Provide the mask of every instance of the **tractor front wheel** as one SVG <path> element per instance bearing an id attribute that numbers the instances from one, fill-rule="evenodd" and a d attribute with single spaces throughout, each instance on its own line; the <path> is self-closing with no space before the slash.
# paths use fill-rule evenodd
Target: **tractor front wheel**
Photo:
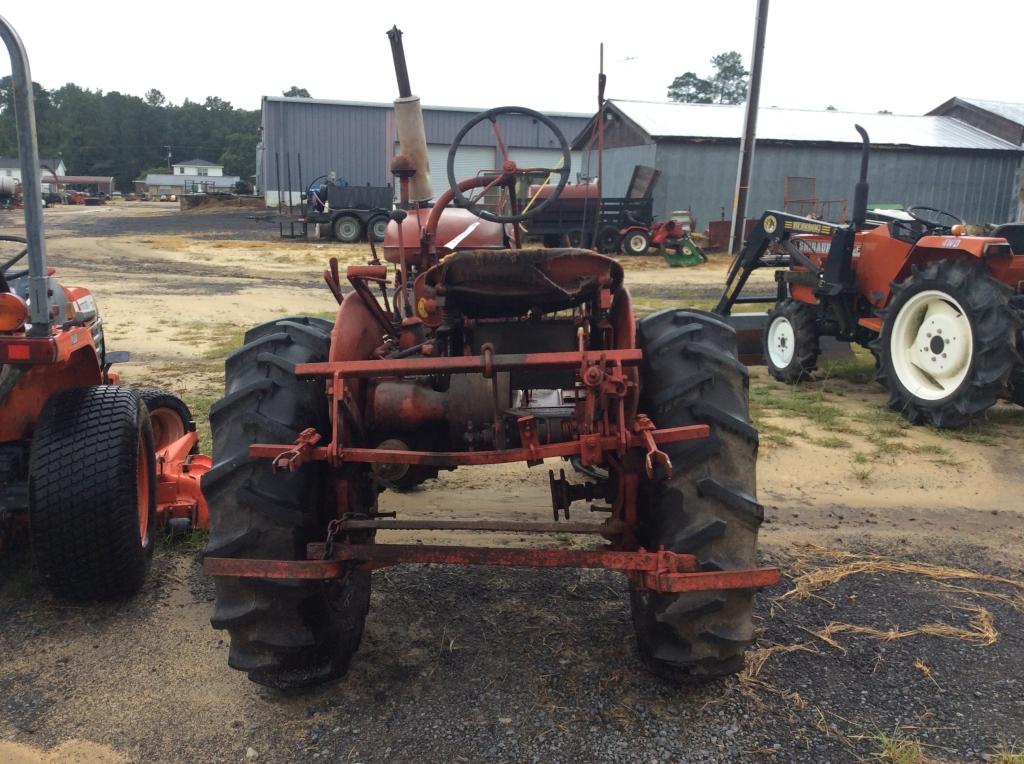
<path id="1" fill-rule="evenodd" d="M 644 548 L 696 555 L 702 570 L 709 571 L 757 567 L 756 543 L 764 509 L 756 500 L 755 473 L 759 437 L 748 415 L 748 371 L 737 359 L 735 331 L 718 316 L 696 310 L 666 310 L 648 316 L 638 323 L 638 340 L 645 353 L 640 404 L 659 428 L 703 424 L 710 426 L 710 438 L 667 445 L 674 471 L 670 479 L 644 480 L 640 490 L 638 539 Z M 654 673 L 676 682 L 699 683 L 742 670 L 745 650 L 753 640 L 753 589 L 742 589 L 664 595 L 635 587 L 631 589 L 632 612 L 641 659 Z"/>
<path id="2" fill-rule="evenodd" d="M 633 256 L 640 256 L 646 254 L 650 248 L 651 242 L 650 236 L 647 232 L 636 230 L 626 234 L 622 241 L 622 247 L 625 254 Z"/>
<path id="3" fill-rule="evenodd" d="M 78 600 L 116 599 L 136 593 L 142 586 L 152 558 L 156 517 L 156 482 L 153 434 L 149 417 L 140 396 L 131 389 L 114 386 L 93 386 L 63 391 L 52 396 L 44 407 L 33 438 L 29 462 L 29 523 L 33 557 L 49 588 L 59 597 Z"/>
<path id="4" fill-rule="evenodd" d="M 326 538 L 328 522 L 334 517 L 334 501 L 323 462 L 306 463 L 296 472 L 274 473 L 269 459 L 250 458 L 248 451 L 253 443 L 289 443 L 308 427 L 329 434 L 328 406 L 322 382 L 295 377 L 295 364 L 327 361 L 330 342 L 329 323 L 316 318 L 292 317 L 259 325 L 246 334 L 244 346 L 226 359 L 225 397 L 212 407 L 210 417 L 213 440 L 213 468 L 204 476 L 202 486 L 210 509 L 211 535 L 205 554 L 209 557 L 297 560 L 306 559 L 306 544 Z M 331 582 L 218 577 L 212 626 L 230 632 L 229 666 L 244 671 L 254 682 L 279 689 L 293 689 L 315 685 L 343 675 L 361 640 L 370 597 L 370 573 L 352 570 L 345 578 Z M 372 506 L 368 479 L 358 499 Z"/>
<path id="5" fill-rule="evenodd" d="M 910 422 L 946 428 L 962 427 L 1007 394 L 1011 375 L 1019 360 L 1016 344 L 1020 319 L 1009 303 L 1010 289 L 995 279 L 983 263 L 947 260 L 932 263 L 921 269 L 914 268 L 910 276 L 894 288 L 892 298 L 884 314 L 882 332 L 876 346 L 880 361 L 876 378 L 889 392 L 888 407 L 903 414 Z"/>
<path id="6" fill-rule="evenodd" d="M 777 303 L 769 312 L 763 338 L 763 352 L 769 372 L 775 379 L 790 384 L 795 384 L 808 378 L 816 368 L 820 350 L 815 308 L 811 305 L 787 298 Z"/>

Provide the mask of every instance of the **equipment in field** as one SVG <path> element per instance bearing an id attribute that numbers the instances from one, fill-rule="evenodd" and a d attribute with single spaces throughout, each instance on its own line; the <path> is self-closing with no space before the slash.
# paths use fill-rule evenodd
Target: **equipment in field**
<path id="1" fill-rule="evenodd" d="M 197 454 L 197 434 L 186 404 L 164 391 L 123 388 L 110 366 L 128 355 L 107 351 L 96 301 L 88 289 L 61 285 L 46 261 L 39 164 L 31 77 L 23 43 L 8 22 L 0 17 L 0 35 L 10 52 L 24 201 L 26 237 L 2 236 L 0 240 L 16 247 L 0 258 L 0 550 L 22 530 L 30 537 L 34 560 L 49 587 L 59 596 L 80 599 L 104 599 L 132 594 L 141 587 L 152 555 L 156 530 L 164 524 L 179 530 L 206 524 L 206 511 L 198 480 L 209 466 L 208 458 Z M 17 267 L 27 258 L 28 268 Z"/>
<path id="2" fill-rule="evenodd" d="M 283 689 L 314 684 L 343 675 L 359 644 L 370 600 L 370 571 L 399 563 L 605 568 L 627 574 L 640 657 L 652 670 L 676 680 L 705 680 L 738 671 L 753 636 L 752 611 L 755 589 L 779 581 L 777 569 L 757 567 L 756 541 L 763 514 L 753 486 L 758 437 L 748 415 L 746 368 L 736 361 L 734 333 L 722 319 L 697 310 L 664 310 L 636 322 L 619 263 L 592 251 L 574 248 L 522 248 L 518 225 L 555 202 L 569 175 L 568 143 L 548 117 L 527 109 L 506 106 L 479 114 L 464 127 L 447 155 L 449 187 L 433 203 L 418 102 L 409 85 L 400 30 L 390 32 L 399 85 L 396 120 L 401 151 L 392 164 L 401 190 L 401 209 L 394 211 L 382 249 L 386 261 L 348 267 L 344 277 L 352 289 L 344 293 L 336 259 L 323 275 L 339 304 L 336 321 L 293 316 L 256 326 L 226 362 L 226 396 L 211 409 L 215 464 L 202 483 L 211 511 L 212 533 L 203 568 L 217 579 L 213 626 L 230 632 L 229 664 L 257 682 Z M 582 477 L 576 482 L 550 471 L 552 522 L 406 520 L 379 509 L 380 493 L 461 466 L 522 462 L 534 467 L 555 456 L 569 460 Z M 559 168 L 520 168 L 507 157 L 495 172 L 459 181 L 453 174 L 461 137 L 475 129 L 491 131 L 502 148 L 503 119 L 524 114 L 549 131 L 566 156 Z M 384 529 L 588 534 L 608 542 L 595 549 L 522 549 L 375 543 L 375 533 Z M 549 171 L 561 177 L 550 196 L 520 209 L 514 189 L 522 176 Z M 608 518 L 603 522 L 570 521 L 570 511 L 581 501 Z M 480 202 L 493 190 L 505 196 L 506 205 L 484 208 Z"/>
<path id="3" fill-rule="evenodd" d="M 856 125 L 862 139 L 860 178 L 856 185 L 852 219 L 844 225 L 773 211 L 764 212 L 731 268 L 716 312 L 728 317 L 734 304 L 773 302 L 758 339 L 747 335 L 748 347 L 756 341 L 773 377 L 792 384 L 808 378 L 817 366 L 821 338 L 834 338 L 868 347 L 877 359 L 877 380 L 889 391 L 889 406 L 913 423 L 958 428 L 980 415 L 1002 397 L 1024 405 L 1024 294 L 1024 223 L 1000 225 L 988 236 L 966 236 L 964 221 L 950 213 L 923 206 L 868 212 L 867 174 L 870 145 L 866 130 Z M 760 268 L 775 268 L 776 294 L 768 296 L 741 296 L 751 272 Z"/>

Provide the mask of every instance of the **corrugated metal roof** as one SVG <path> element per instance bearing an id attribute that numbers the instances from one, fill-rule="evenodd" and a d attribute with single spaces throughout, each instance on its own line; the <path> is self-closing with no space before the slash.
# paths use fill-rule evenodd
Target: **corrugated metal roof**
<path id="1" fill-rule="evenodd" d="M 177 162 L 172 165 L 175 166 L 189 166 L 212 167 L 223 167 L 221 165 L 201 159 L 193 159 L 183 162 Z"/>
<path id="2" fill-rule="evenodd" d="M 955 149 L 1020 151 L 1018 146 L 950 117 L 761 108 L 758 115 L 757 140 L 838 143 L 860 143 L 853 124 L 860 124 L 868 131 L 873 145 L 887 145 Z M 739 139 L 742 132 L 744 105 L 665 103 L 612 100 L 611 104 L 652 137 L 674 138 Z"/>
<path id="3" fill-rule="evenodd" d="M 306 103 L 316 105 L 328 105 L 366 107 L 393 109 L 393 103 L 353 101 L 275 96 L 263 96 L 264 101 L 295 103 Z M 420 107 L 424 110 L 459 112 L 473 114 L 482 112 L 494 107 L 439 106 L 422 103 Z M 549 117 L 563 117 L 589 119 L 593 116 L 589 113 L 563 112 L 554 112 L 542 109 L 542 113 Z"/>
<path id="4" fill-rule="evenodd" d="M 973 98 L 969 97 L 959 97 L 959 100 L 966 102 L 977 107 L 994 113 L 1018 124 L 1024 127 L 1024 103 L 1017 103 L 997 101 Z"/>

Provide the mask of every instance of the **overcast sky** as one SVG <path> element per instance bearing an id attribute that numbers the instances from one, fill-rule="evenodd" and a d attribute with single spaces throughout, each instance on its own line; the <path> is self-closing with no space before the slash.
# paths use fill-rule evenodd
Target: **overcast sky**
<path id="1" fill-rule="evenodd" d="M 594 111 L 599 43 L 604 42 L 609 97 L 663 101 L 672 78 L 686 71 L 709 74 L 711 55 L 738 49 L 749 69 L 756 0 L 724 0 L 696 2 L 480 2 L 227 2 L 180 0 L 172 3 L 106 2 L 10 3 L 2 12 L 20 33 L 28 51 L 35 80 L 50 89 L 70 81 L 84 87 L 138 95 L 157 87 L 174 103 L 216 95 L 244 108 L 259 108 L 261 95 L 278 95 L 291 84 L 307 88 L 314 97 L 345 100 L 390 101 L 397 95 L 386 32 L 395 23 L 403 30 L 413 91 L 427 104 L 461 106 L 520 105 L 554 111 Z M 1023 102 L 1020 29 L 1024 28 L 1024 2 L 1017 0 L 928 1 L 908 0 L 837 2 L 830 0 L 773 0 L 768 23 L 762 106 L 873 111 L 920 114 L 955 95 Z"/>

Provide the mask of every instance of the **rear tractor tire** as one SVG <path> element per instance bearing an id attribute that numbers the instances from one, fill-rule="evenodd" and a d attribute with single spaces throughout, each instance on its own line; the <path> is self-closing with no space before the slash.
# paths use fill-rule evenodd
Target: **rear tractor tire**
<path id="1" fill-rule="evenodd" d="M 204 477 L 202 487 L 210 508 L 211 535 L 205 556 L 216 557 L 293 560 L 305 559 L 305 544 L 325 539 L 327 524 L 334 514 L 325 467 L 321 462 L 307 463 L 296 472 L 273 473 L 270 460 L 250 458 L 248 448 L 255 442 L 290 443 L 308 426 L 329 433 L 328 407 L 322 383 L 297 379 L 293 372 L 294 364 L 327 361 L 330 342 L 330 324 L 317 318 L 292 317 L 259 325 L 246 334 L 245 345 L 226 359 L 226 396 L 212 407 L 213 467 Z M 369 605 L 370 573 L 351 571 L 345 578 L 328 582 L 217 577 L 213 627 L 230 632 L 229 666 L 244 671 L 256 683 L 283 690 L 308 687 L 343 676 L 360 643 Z M 370 480 L 362 480 L 360 500 L 372 505 Z"/>
<path id="2" fill-rule="evenodd" d="M 875 347 L 879 357 L 879 369 L 876 378 L 889 392 L 888 406 L 914 424 L 931 424 L 940 428 L 962 427 L 991 407 L 1001 397 L 1012 396 L 1011 375 L 1021 362 L 1017 346 L 1021 317 L 1010 305 L 1010 289 L 995 279 L 984 265 L 977 262 L 944 260 L 916 269 L 902 283 L 893 286 L 893 296 L 882 316 L 883 328 Z"/>
<path id="3" fill-rule="evenodd" d="M 659 428 L 707 423 L 712 433 L 708 439 L 675 443 L 665 448 L 673 463 L 673 478 L 642 481 L 639 499 L 639 540 L 644 549 L 696 554 L 702 570 L 710 571 L 757 567 L 756 544 L 764 509 L 756 500 L 755 473 L 759 437 L 748 414 L 748 371 L 737 359 L 735 331 L 718 316 L 695 310 L 664 310 L 642 319 L 638 325 L 638 340 L 645 353 L 641 385 L 641 410 L 647 412 Z M 641 660 L 656 674 L 676 683 L 701 683 L 742 670 L 745 651 L 753 639 L 753 589 L 672 594 L 662 594 L 631 587 L 631 606 Z"/>
<path id="4" fill-rule="evenodd" d="M 369 239 L 376 243 L 381 243 L 384 241 L 387 227 L 390 221 L 386 215 L 379 215 L 370 219 L 367 224 L 367 234 Z"/>
<path id="5" fill-rule="evenodd" d="M 775 379 L 790 384 L 796 384 L 809 378 L 816 368 L 821 349 L 814 306 L 788 298 L 778 302 L 769 312 L 763 338 L 763 352 L 769 372 Z"/>
<path id="6" fill-rule="evenodd" d="M 148 414 L 139 394 L 129 388 L 105 385 L 72 389 L 52 395 L 43 409 L 32 442 L 29 461 L 29 527 L 34 559 L 45 581 L 57 597 L 78 600 L 109 600 L 133 595 L 142 587 L 152 559 L 156 521 L 156 480 L 153 435 Z"/>

